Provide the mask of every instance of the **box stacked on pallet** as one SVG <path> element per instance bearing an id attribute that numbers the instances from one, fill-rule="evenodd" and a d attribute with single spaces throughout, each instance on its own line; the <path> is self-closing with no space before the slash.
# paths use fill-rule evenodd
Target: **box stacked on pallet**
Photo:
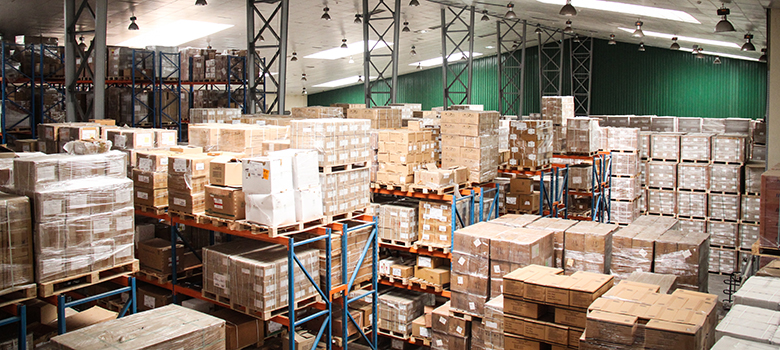
<path id="1" fill-rule="evenodd" d="M 553 152 L 560 154 L 566 152 L 567 148 L 567 119 L 575 117 L 574 108 L 574 98 L 571 96 L 544 96 L 542 99 L 542 106 L 541 119 L 551 121 L 553 125 Z"/>
<path id="2" fill-rule="evenodd" d="M 563 268 L 564 254 L 564 241 L 565 231 L 576 224 L 578 221 L 555 218 L 540 218 L 525 225 L 526 228 L 535 229 L 549 230 L 553 232 L 553 264 L 551 265 L 559 268 Z"/>
<path id="3" fill-rule="evenodd" d="M 485 316 L 483 317 L 481 322 L 483 345 L 482 349 L 499 350 L 504 350 L 504 322 L 503 324 L 504 316 L 504 299 L 503 295 L 500 295 L 492 299 L 485 304 Z M 472 327 L 474 327 L 476 321 L 472 321 Z M 472 342 L 472 349 L 474 345 Z"/>
<path id="4" fill-rule="evenodd" d="M 431 314 L 432 334 L 431 345 L 431 349 L 441 350 L 458 349 L 473 349 L 471 336 L 472 332 L 472 321 L 467 320 L 453 315 L 450 306 L 450 301 L 433 310 Z"/>
<path id="5" fill-rule="evenodd" d="M 165 209 L 168 205 L 168 157 L 175 154 L 171 152 L 162 150 L 136 151 L 134 165 L 132 172 L 132 178 L 134 183 L 135 201 L 136 206 L 160 209 Z"/>
<path id="6" fill-rule="evenodd" d="M 341 103 L 335 103 L 330 106 L 331 107 L 335 107 L 342 108 L 343 113 L 345 117 L 346 118 L 350 118 L 349 114 L 349 110 L 352 109 L 365 109 L 367 105 L 363 104 L 359 104 Z"/>
<path id="7" fill-rule="evenodd" d="M 640 201 L 644 194 L 640 177 L 640 158 L 639 151 L 640 143 L 639 128 L 602 128 L 602 136 L 605 141 L 605 150 L 610 151 L 612 163 L 610 183 L 611 191 L 611 197 L 612 223 L 629 224 L 639 216 L 640 209 Z"/>
<path id="8" fill-rule="evenodd" d="M 506 197 L 506 210 L 508 213 L 519 214 L 531 214 L 539 212 L 540 204 L 540 195 L 539 191 L 535 191 L 535 185 L 537 181 L 529 177 L 519 177 L 510 179 L 509 190 L 505 195 Z"/>
<path id="9" fill-rule="evenodd" d="M 486 222 L 482 222 L 455 231 L 453 239 L 451 285 L 451 308 L 455 311 L 480 317 L 484 314 L 484 305 L 491 293 L 490 286 L 490 263 L 491 241 L 501 233 L 513 229 L 508 226 Z"/>
<path id="10" fill-rule="evenodd" d="M 242 116 L 241 109 L 237 108 L 192 108 L 189 113 L 190 119 L 190 123 L 194 124 L 209 123 L 214 123 L 235 124 L 240 123 Z"/>
<path id="11" fill-rule="evenodd" d="M 0 263 L 4 266 L 0 280 L 0 295 L 4 295 L 15 291 L 32 288 L 35 281 L 33 272 L 34 268 L 32 225 L 29 199 L 24 196 L 19 196 L 0 192 L 0 213 L 3 214 L 0 220 L 0 232 L 3 236 L 0 240 L 0 249 L 2 256 Z"/>
<path id="12" fill-rule="evenodd" d="M 190 124 L 188 127 L 188 135 L 189 145 L 193 146 L 202 147 L 204 151 L 209 152 L 220 151 L 242 153 L 248 156 L 258 156 L 262 155 L 264 147 L 263 143 L 267 141 L 283 139 L 287 136 L 287 127 L 273 126 L 225 124 L 215 124 Z"/>
<path id="13" fill-rule="evenodd" d="M 412 202 L 398 202 L 396 203 L 380 205 L 378 219 L 378 232 L 381 243 L 405 247 L 410 247 L 418 238 L 418 208 L 419 204 Z"/>
<path id="14" fill-rule="evenodd" d="M 396 129 L 394 130 L 379 130 L 378 135 L 378 158 L 379 168 L 376 181 L 381 184 L 389 184 L 405 186 L 415 181 L 415 171 L 421 169 L 423 165 L 434 161 L 434 143 L 431 131 L 415 131 L 404 129 Z"/>
<path id="15" fill-rule="evenodd" d="M 573 154 L 578 154 L 593 155 L 599 150 L 601 142 L 600 127 L 599 129 L 598 119 L 594 118 L 576 117 L 578 118 L 569 118 L 566 123 L 567 131 L 566 137 L 567 141 L 566 153 Z"/>
<path id="16" fill-rule="evenodd" d="M 612 238 L 612 256 L 610 268 L 610 272 L 618 279 L 622 280 L 628 278 L 630 274 L 637 271 L 642 272 L 652 272 L 654 265 L 654 255 L 655 243 L 665 231 L 678 228 L 678 223 L 676 219 L 668 217 L 648 216 L 645 215 L 638 218 L 632 223 L 616 232 Z"/>
<path id="17" fill-rule="evenodd" d="M 205 190 L 209 180 L 209 168 L 210 162 L 215 158 L 198 152 L 190 154 L 184 154 L 172 155 L 168 157 L 168 205 L 169 211 L 185 214 L 196 215 L 205 213 Z"/>
<path id="18" fill-rule="evenodd" d="M 715 326 L 717 322 L 717 296 L 703 293 L 681 290 L 677 290 L 670 295 L 658 293 L 659 285 L 622 281 L 590 305 L 584 335 L 580 340 L 580 348 L 589 350 L 614 349 L 695 349 L 699 350 L 710 349 L 715 339 Z"/>
<path id="19" fill-rule="evenodd" d="M 678 276 L 678 287 L 706 292 L 708 287 L 709 242 L 710 238 L 708 234 L 699 232 L 687 232 L 675 230 L 670 230 L 663 233 L 656 241 L 654 255 L 654 273 L 671 274 Z"/>
<path id="20" fill-rule="evenodd" d="M 504 349 L 546 349 L 558 347 L 568 349 L 577 348 L 586 324 L 588 306 L 613 286 L 613 276 L 579 271 L 570 276 L 564 276 L 561 269 L 532 265 L 516 270 L 505 276 L 506 290 L 504 294 Z"/>
<path id="21" fill-rule="evenodd" d="M 434 162 L 439 165 L 441 161 L 442 139 L 440 121 L 439 117 L 435 118 L 426 118 L 428 117 L 417 120 L 409 121 L 408 126 L 407 126 L 409 130 L 423 130 L 430 131 L 432 135 L 434 143 L 433 152 L 434 158 Z"/>
<path id="22" fill-rule="evenodd" d="M 331 258 L 331 286 L 336 286 L 340 284 L 346 284 L 357 270 L 353 286 L 356 286 L 371 279 L 372 269 L 372 265 L 368 255 L 371 254 L 370 247 L 366 257 L 358 270 L 357 263 L 364 250 L 367 246 L 368 239 L 371 233 L 371 226 L 359 229 L 350 231 L 347 237 L 346 247 L 347 263 L 347 270 L 346 281 L 342 279 L 342 256 L 343 248 L 342 235 L 338 233 L 332 233 L 330 254 Z M 327 274 L 327 248 L 324 240 L 320 240 L 311 245 L 319 250 L 319 264 L 320 276 L 324 276 Z M 349 227 L 361 225 L 362 223 L 350 221 L 342 222 Z M 323 277 L 320 282 L 320 287 L 325 289 L 325 281 Z"/>
<path id="23" fill-rule="evenodd" d="M 352 119 L 366 119 L 371 121 L 371 129 L 390 129 L 401 128 L 403 127 L 402 118 L 402 112 L 400 109 L 380 108 L 362 108 L 358 109 L 348 109 L 347 118 Z"/>
<path id="24" fill-rule="evenodd" d="M 546 266 L 554 266 L 554 256 L 553 230 L 536 228 L 513 228 L 490 239 L 490 298 L 495 298 L 503 293 L 503 276 L 512 271 L 530 264 Z"/>
<path id="25" fill-rule="evenodd" d="M 469 183 L 480 183 L 493 180 L 497 175 L 499 114 L 495 112 L 463 111 L 443 111 L 442 116 L 442 168 L 449 168 L 455 166 L 465 166 L 470 170 Z"/>
<path id="26" fill-rule="evenodd" d="M 508 164 L 510 169 L 537 171 L 550 168 L 552 156 L 553 130 L 552 122 L 548 120 L 525 120 L 523 121 L 511 121 L 509 124 L 508 147 L 510 151 L 510 158 Z"/>
<path id="27" fill-rule="evenodd" d="M 229 155 L 225 156 L 219 156 L 211 160 L 209 164 L 209 183 L 205 189 L 205 211 L 207 215 L 232 220 L 240 220 L 246 217 L 245 195 L 242 189 L 242 163 L 240 159 L 234 156 Z"/>
<path id="28" fill-rule="evenodd" d="M 612 238 L 613 234 L 619 227 L 613 224 L 607 224 L 589 221 L 582 221 L 573 226 L 565 231 L 564 238 L 564 262 L 563 267 L 567 275 L 572 274 L 577 271 L 586 271 L 602 273 L 609 273 L 612 255 Z"/>
<path id="29" fill-rule="evenodd" d="M 421 246 L 433 248 L 434 247 L 449 250 L 452 244 L 453 218 L 452 205 L 448 203 L 425 201 L 420 201 L 418 213 L 418 240 L 414 243 L 418 248 Z M 458 201 L 456 207 L 454 227 L 460 227 L 471 224 L 471 209 L 467 201 Z"/>
<path id="30" fill-rule="evenodd" d="M 751 122 L 750 155 L 749 159 L 753 161 L 766 161 L 766 151 L 767 153 L 766 144 L 766 123 L 762 120 L 760 120 Z"/>
<path id="31" fill-rule="evenodd" d="M 386 109 L 390 109 L 399 110 L 401 113 L 402 119 L 406 120 L 414 118 L 414 112 L 422 111 L 422 104 L 418 103 L 391 103 L 386 106 L 388 107 L 382 107 Z"/>
<path id="32" fill-rule="evenodd" d="M 296 118 L 309 119 L 332 118 L 344 118 L 343 108 L 339 107 L 331 107 L 313 106 L 308 107 L 299 107 L 291 108 L 291 117 Z"/>
<path id="33" fill-rule="evenodd" d="M 404 339 L 409 338 L 412 332 L 412 321 L 422 315 L 423 315 L 425 306 L 430 306 L 434 304 L 434 294 L 420 293 L 410 291 L 394 290 L 378 296 L 378 327 L 381 333 L 389 334 L 396 337 Z"/>
<path id="34" fill-rule="evenodd" d="M 132 181 L 126 178 L 125 171 L 126 167 L 124 154 L 115 150 L 102 154 L 78 156 L 55 155 L 15 159 L 14 165 L 15 184 L 19 192 L 28 195 L 33 203 L 34 241 L 36 256 L 36 282 L 43 283 L 81 275 L 131 263 L 134 259 L 133 249 L 134 217 Z"/>
<path id="35" fill-rule="evenodd" d="M 773 349 L 777 348 L 777 344 L 780 340 L 777 330 L 780 326 L 780 312 L 773 308 L 767 308 L 746 304 L 737 304 L 732 307 L 720 323 L 716 326 L 716 336 L 722 339 L 728 337 L 736 338 L 752 342 L 748 348 L 751 349 L 761 349 L 759 346 L 771 344 Z M 758 343 L 758 346 L 754 346 L 753 343 Z"/>

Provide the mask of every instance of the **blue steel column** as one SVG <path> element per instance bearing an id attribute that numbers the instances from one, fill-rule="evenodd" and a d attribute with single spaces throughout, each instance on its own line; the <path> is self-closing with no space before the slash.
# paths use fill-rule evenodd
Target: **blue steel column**
<path id="1" fill-rule="evenodd" d="M 171 261 L 172 281 L 171 279 L 172 291 L 173 303 L 177 305 L 177 295 L 175 291 L 175 287 L 177 283 L 177 271 L 178 267 L 177 254 L 177 247 L 176 249 L 177 241 L 177 231 L 176 224 L 171 223 L 170 227 L 171 239 Z"/>
<path id="2" fill-rule="evenodd" d="M 372 267 L 372 288 L 373 292 L 372 299 L 372 320 L 371 318 L 372 330 L 373 346 L 376 350 L 378 343 L 378 320 L 377 316 L 378 306 L 378 280 L 377 276 L 378 272 L 378 253 L 379 249 L 378 242 L 378 217 L 374 215 L 373 220 L 374 225 L 373 229 L 375 232 L 374 238 L 372 243 L 373 249 L 372 258 L 373 256 Z"/>
<path id="3" fill-rule="evenodd" d="M 94 94 L 93 119 L 104 119 L 105 115 L 105 97 L 106 83 L 105 85 L 107 58 L 106 38 L 107 16 L 107 0 L 96 0 L 95 27 L 95 36 L 93 42 L 94 48 L 94 60 L 95 70 L 93 76 L 93 90 Z"/>
<path id="4" fill-rule="evenodd" d="M 341 335 L 342 339 L 342 346 L 347 349 L 348 333 L 349 315 L 348 311 L 349 291 L 352 286 L 350 282 L 352 282 L 348 272 L 347 266 L 348 262 L 347 255 L 348 226 L 345 222 L 342 227 L 342 237 L 341 235 L 342 243 L 341 253 L 342 259 L 342 282 L 346 287 L 342 301 L 342 323 Z M 359 270 L 360 266 L 355 267 Z"/>
<path id="5" fill-rule="evenodd" d="M 26 350 L 27 346 L 27 325 L 26 304 L 19 304 L 17 307 L 17 316 L 19 319 L 18 344 L 18 350 Z"/>
<path id="6" fill-rule="evenodd" d="M 293 237 L 288 238 L 288 269 L 287 273 L 288 283 L 288 320 L 289 324 L 288 331 L 289 329 L 288 349 L 292 350 L 296 350 L 295 341 L 295 316 L 294 267 L 294 255 L 295 241 Z"/>

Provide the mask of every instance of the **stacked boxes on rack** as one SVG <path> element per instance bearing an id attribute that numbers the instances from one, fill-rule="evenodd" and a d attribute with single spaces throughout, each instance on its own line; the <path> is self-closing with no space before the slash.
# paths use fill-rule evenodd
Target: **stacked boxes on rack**
<path id="1" fill-rule="evenodd" d="M 393 130 L 379 130 L 378 135 L 378 157 L 379 169 L 376 182 L 383 184 L 389 184 L 406 185 L 415 181 L 415 171 L 421 169 L 423 165 L 434 161 L 434 143 L 431 131 L 415 131 L 404 129 L 395 129 Z"/>
<path id="2" fill-rule="evenodd" d="M 602 138 L 606 140 L 605 150 L 610 151 L 612 165 L 610 182 L 611 192 L 611 214 L 613 223 L 625 224 L 633 222 L 640 214 L 640 203 L 643 199 L 643 192 L 640 176 L 640 164 L 639 143 L 640 137 L 638 128 L 602 128 Z"/>
<path id="3" fill-rule="evenodd" d="M 509 213 L 521 214 L 519 213 L 529 214 L 538 213 L 540 208 L 540 192 L 535 190 L 535 187 L 537 182 L 534 178 L 526 177 L 517 177 L 509 180 L 509 191 L 505 194 L 506 202 L 506 211 Z"/>
<path id="4" fill-rule="evenodd" d="M 586 325 L 588 306 L 613 286 L 613 277 L 608 275 L 579 271 L 569 276 L 562 275 L 562 269 L 532 265 L 516 270 L 505 276 L 506 290 L 504 294 L 504 349 L 535 349 L 555 347 L 568 348 L 577 348 Z"/>
<path id="5" fill-rule="evenodd" d="M 191 153 L 185 154 L 168 155 L 168 177 L 167 181 L 168 193 L 168 205 L 169 211 L 192 215 L 196 215 L 205 213 L 205 208 L 206 187 L 209 182 L 209 170 L 210 162 L 215 158 L 202 153 Z"/>
<path id="6" fill-rule="evenodd" d="M 190 123 L 194 124 L 207 123 L 213 123 L 236 124 L 240 122 L 242 118 L 242 112 L 240 108 L 192 108 L 189 112 Z"/>
<path id="7" fill-rule="evenodd" d="M 352 109 L 362 109 L 366 108 L 366 104 L 359 104 L 339 103 L 335 103 L 330 105 L 332 106 L 330 107 L 337 107 L 342 108 L 343 113 L 345 117 L 346 118 L 350 118 L 349 115 L 349 110 Z"/>
<path id="8" fill-rule="evenodd" d="M 766 136 L 766 124 L 763 120 L 751 121 L 750 155 L 749 159 L 753 161 L 766 161 L 766 145 L 767 141 Z"/>
<path id="9" fill-rule="evenodd" d="M 472 322 L 462 318 L 454 316 L 451 312 L 450 301 L 431 311 L 431 349 L 441 350 L 474 348 L 471 337 L 472 331 Z"/>
<path id="10" fill-rule="evenodd" d="M 367 119 L 371 121 L 371 129 L 394 129 L 403 127 L 402 118 L 402 112 L 400 109 L 382 108 L 354 108 L 352 109 L 348 109 L 346 114 L 347 118 L 354 119 Z"/>
<path id="11" fill-rule="evenodd" d="M 655 214 L 675 215 L 677 212 L 677 196 L 675 190 L 677 186 L 677 168 L 680 158 L 681 133 L 663 133 L 661 134 L 652 134 L 650 138 L 649 157 L 651 161 L 647 162 L 646 167 L 646 183 L 648 187 L 647 194 L 647 212 Z"/>
<path id="12" fill-rule="evenodd" d="M 576 117 L 578 118 L 569 118 L 566 122 L 567 133 L 566 136 L 566 153 L 573 154 L 577 154 L 594 155 L 599 149 L 601 145 L 601 134 L 597 118 Z"/>
<path id="13" fill-rule="evenodd" d="M 22 158 L 16 159 L 14 163 L 15 184 L 19 192 L 28 195 L 33 203 L 34 245 L 35 249 L 36 281 L 42 283 L 102 270 L 133 262 L 134 213 L 132 181 L 126 178 L 125 155 L 117 150 L 101 154 L 78 156 L 56 155 Z"/>
<path id="14" fill-rule="evenodd" d="M 442 162 L 441 166 L 445 168 L 465 166 L 470 170 L 469 183 L 481 183 L 493 180 L 497 175 L 499 114 L 495 112 L 465 111 L 442 111 Z"/>
<path id="15" fill-rule="evenodd" d="M 248 157 L 258 156 L 262 155 L 267 146 L 263 143 L 270 141 L 280 140 L 287 137 L 287 127 L 283 126 L 269 126 L 238 124 L 227 124 L 213 123 L 211 124 L 189 124 L 188 129 L 189 145 L 198 147 L 202 147 L 205 152 L 213 152 L 218 151 L 240 153 Z"/>
<path id="16" fill-rule="evenodd" d="M 567 120 L 575 117 L 574 108 L 574 100 L 573 96 L 542 96 L 542 105 L 541 120 L 552 120 L 553 128 L 553 152 L 560 154 L 566 152 L 567 148 Z"/>
<path id="17" fill-rule="evenodd" d="M 424 307 L 433 305 L 434 301 L 434 297 L 432 294 L 398 290 L 394 290 L 378 296 L 378 327 L 380 332 L 404 339 L 408 339 L 412 332 L 412 321 L 424 314 Z"/>
<path id="18" fill-rule="evenodd" d="M 521 169 L 533 171 L 548 169 L 551 163 L 553 148 L 553 129 L 552 122 L 548 120 L 525 120 L 523 121 L 512 121 L 509 123 L 508 148 L 510 152 L 509 166 L 514 169 Z"/>
<path id="19" fill-rule="evenodd" d="M 363 209 L 369 204 L 370 184 L 370 170 L 366 163 L 370 161 L 369 142 L 370 121 L 363 119 L 327 119 L 295 120 L 290 125 L 291 147 L 298 149 L 315 149 L 318 153 L 318 164 L 321 169 L 320 178 L 323 196 L 323 213 L 327 216 L 339 215 Z"/>
<path id="20" fill-rule="evenodd" d="M 291 108 L 291 116 L 294 118 L 309 119 L 332 118 L 344 118 L 344 113 L 342 107 L 331 107 L 311 106 L 309 107 L 297 107 Z"/>
<path id="21" fill-rule="evenodd" d="M 134 166 L 132 170 L 132 177 L 134 184 L 134 191 L 135 205 L 145 207 L 162 209 L 168 207 L 168 172 L 169 156 L 174 155 L 174 153 L 162 150 L 151 150 L 147 151 L 139 151 L 135 152 L 135 157 Z"/>
<path id="22" fill-rule="evenodd" d="M 431 247 L 449 248 L 452 244 L 452 237 L 453 227 L 457 227 L 471 224 L 471 207 L 467 201 L 462 200 L 457 202 L 454 223 L 453 219 L 452 205 L 448 203 L 428 201 L 420 201 L 418 209 L 418 240 L 415 244 Z"/>
<path id="23" fill-rule="evenodd" d="M 356 271 L 355 279 L 352 286 L 371 280 L 372 268 L 372 264 L 368 254 L 371 254 L 370 245 L 366 245 L 372 230 L 371 226 L 356 230 L 350 230 L 347 236 L 346 248 L 347 262 L 347 275 L 342 279 L 343 268 L 342 261 L 343 263 L 342 253 L 345 248 L 341 233 L 332 233 L 330 254 L 331 258 L 331 286 L 337 286 L 340 284 L 346 284 Z M 325 240 L 319 240 L 311 245 L 319 250 L 319 268 L 320 274 L 324 278 L 320 280 L 320 287 L 324 289 L 326 287 L 324 277 L 327 274 L 327 248 Z M 364 250 L 367 246 L 369 250 L 359 270 L 357 264 Z M 343 223 L 350 227 L 358 226 L 364 224 L 360 222 L 347 221 Z"/>
<path id="24" fill-rule="evenodd" d="M 411 202 L 397 202 L 399 203 L 386 204 L 380 205 L 378 219 L 378 231 L 380 242 L 399 246 L 408 247 L 418 239 L 418 204 Z"/>
<path id="25" fill-rule="evenodd" d="M 619 226 L 612 224 L 608 224 L 589 221 L 582 221 L 571 227 L 566 230 L 564 236 L 564 248 L 563 267 L 567 275 L 571 275 L 577 271 L 586 271 L 600 273 L 609 273 L 612 256 L 612 240 L 614 232 L 618 230 Z"/>

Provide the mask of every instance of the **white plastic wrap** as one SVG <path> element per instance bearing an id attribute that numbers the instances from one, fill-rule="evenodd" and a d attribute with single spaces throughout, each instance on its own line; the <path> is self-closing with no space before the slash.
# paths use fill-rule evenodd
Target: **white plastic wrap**
<path id="1" fill-rule="evenodd" d="M 18 158 L 14 160 L 14 181 L 17 191 L 27 194 L 37 191 L 53 189 L 60 187 L 62 182 L 83 179 L 102 177 L 106 176 L 120 179 L 126 178 L 127 162 L 125 153 L 118 151 L 111 151 L 106 153 L 91 155 L 75 156 L 63 154 L 59 154 L 31 157 Z"/>
<path id="2" fill-rule="evenodd" d="M 0 293 L 6 294 L 16 287 L 34 282 L 33 265 L 33 247 L 31 214 L 29 201 L 28 197 L 12 195 L 0 192 L 0 267 L 3 271 L 0 277 Z"/>
<path id="3" fill-rule="evenodd" d="M 612 162 L 612 176 L 635 176 L 639 174 L 640 170 L 639 163 L 640 165 L 640 159 L 639 154 L 635 152 L 633 153 L 611 152 Z"/>
<path id="4" fill-rule="evenodd" d="M 635 151 L 640 150 L 640 132 L 638 128 L 614 127 L 609 127 L 607 128 L 602 128 L 602 141 L 606 144 L 603 150 L 614 151 Z"/>
<path id="5" fill-rule="evenodd" d="M 678 175 L 677 184 L 680 189 L 684 189 L 705 191 L 710 188 L 710 172 L 711 168 L 709 164 L 703 163 L 678 163 L 677 170 Z"/>
<path id="6" fill-rule="evenodd" d="M 732 193 L 739 193 L 740 191 L 741 176 L 742 174 L 740 165 L 736 164 L 711 164 L 710 175 L 710 183 L 709 190 L 714 191 Z"/>
<path id="7" fill-rule="evenodd" d="M 424 306 L 434 304 L 434 294 L 396 290 L 383 294 L 378 297 L 378 327 L 380 330 L 403 334 L 407 336 L 411 335 L 412 329 L 412 321 L 424 313 Z"/>
<path id="8" fill-rule="evenodd" d="M 709 161 L 711 156 L 711 142 L 712 134 L 704 133 L 691 133 L 682 136 L 681 139 L 680 160 Z"/>
<path id="9" fill-rule="evenodd" d="M 747 159 L 746 155 L 747 151 L 747 136 L 731 134 L 727 135 L 719 134 L 721 135 L 715 135 L 712 140 L 712 160 L 716 162 L 721 162 L 744 163 Z"/>
<path id="10" fill-rule="evenodd" d="M 369 142 L 370 121 L 365 119 L 335 119 L 328 118 L 324 119 L 295 120 L 290 125 L 291 148 L 314 149 L 319 152 L 319 167 L 327 167 L 362 163 L 370 161 Z"/>
<path id="11" fill-rule="evenodd" d="M 740 218 L 740 209 L 741 203 L 739 194 L 724 194 L 710 193 L 708 198 L 709 206 L 709 218 L 717 220 L 723 220 L 738 221 Z"/>
<path id="12" fill-rule="evenodd" d="M 598 119 L 594 118 L 576 117 L 578 118 L 570 118 L 566 121 L 567 131 L 567 152 L 572 153 L 581 153 L 590 154 L 599 150 L 601 133 L 598 123 Z"/>
<path id="13" fill-rule="evenodd" d="M 680 148 L 681 133 L 656 133 L 651 136 L 650 158 L 655 159 L 659 159 L 672 161 L 676 161 L 680 159 Z"/>
<path id="14" fill-rule="evenodd" d="M 351 170 L 324 174 L 320 174 L 320 182 L 322 187 L 323 197 L 323 212 L 326 216 L 346 213 L 364 208 L 369 205 L 370 190 L 369 175 L 369 168 L 360 168 Z"/>
<path id="15" fill-rule="evenodd" d="M 652 189 L 647 189 L 647 213 L 675 215 L 677 212 L 677 200 L 676 191 Z"/>
<path id="16" fill-rule="evenodd" d="M 708 207 L 707 202 L 708 194 L 703 192 L 677 191 L 677 212 L 679 216 L 685 217 L 705 219 L 707 216 Z"/>
<path id="17" fill-rule="evenodd" d="M 648 161 L 646 167 L 646 182 L 648 187 L 655 188 L 661 188 L 672 189 L 677 187 L 677 162 L 655 161 Z"/>

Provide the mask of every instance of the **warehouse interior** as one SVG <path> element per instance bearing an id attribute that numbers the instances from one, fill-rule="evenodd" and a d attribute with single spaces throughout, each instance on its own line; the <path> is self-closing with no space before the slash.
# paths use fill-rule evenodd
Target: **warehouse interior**
<path id="1" fill-rule="evenodd" d="M 770 135 L 780 135 L 780 99 L 770 97 L 780 88 L 780 49 L 770 43 L 780 36 L 780 11 L 774 1 L 460 0 L 0 0 L 0 233 L 0 349 L 200 349 L 204 350 L 349 349 L 439 350 L 780 349 L 780 147 Z"/>

